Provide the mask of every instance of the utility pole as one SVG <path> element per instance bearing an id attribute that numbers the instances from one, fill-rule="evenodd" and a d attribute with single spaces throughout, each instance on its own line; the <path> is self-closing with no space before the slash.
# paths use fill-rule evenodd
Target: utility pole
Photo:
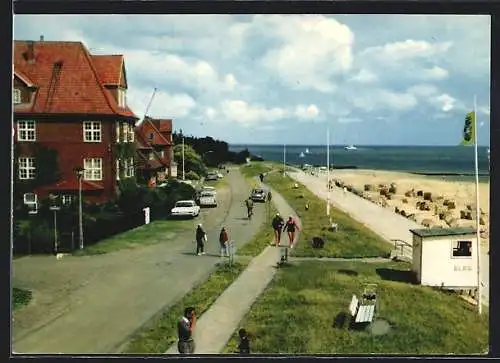
<path id="1" fill-rule="evenodd" d="M 184 136 L 181 129 L 180 131 L 182 139 L 182 180 L 185 180 L 185 149 Z"/>

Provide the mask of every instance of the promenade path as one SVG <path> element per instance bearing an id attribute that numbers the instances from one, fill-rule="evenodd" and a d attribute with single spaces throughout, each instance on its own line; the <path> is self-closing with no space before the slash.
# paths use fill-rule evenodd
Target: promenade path
<path id="1" fill-rule="evenodd" d="M 216 354 L 221 353 L 240 323 L 255 301 L 271 281 L 276 271 L 276 266 L 279 259 L 279 250 L 275 247 L 267 246 L 262 253 L 253 259 L 249 265 L 241 274 L 221 295 L 214 303 L 198 320 L 194 335 L 196 346 L 195 354 Z M 283 197 L 271 188 L 273 197 L 272 201 L 282 216 L 297 215 Z M 173 344 L 165 354 L 178 354 L 177 344 Z M 301 227 L 300 221 L 297 217 L 297 224 Z"/>
<path id="2" fill-rule="evenodd" d="M 399 215 L 388 209 L 378 205 L 349 192 L 346 192 L 341 188 L 335 186 L 331 189 L 330 196 L 330 200 L 332 205 L 348 214 L 354 219 L 365 225 L 383 238 L 390 242 L 396 239 L 412 244 L 412 234 L 409 229 L 418 229 L 426 227 Z M 306 186 L 310 191 L 323 200 L 327 201 L 327 180 L 326 176 L 322 175 L 315 176 L 296 169 L 287 173 L 290 177 Z M 489 305 L 489 256 L 483 248 L 481 256 L 481 274 L 482 286 L 481 291 L 484 305 Z"/>
<path id="3" fill-rule="evenodd" d="M 211 273 L 220 259 L 218 255 L 218 235 L 221 225 L 227 226 L 238 248 L 251 239 L 265 219 L 265 206 L 256 206 L 254 216 L 250 222 L 245 218 L 246 212 L 243 202 L 249 195 L 250 187 L 236 167 L 226 176 L 231 193 L 227 196 L 226 207 L 221 206 L 209 212 L 210 216 L 204 223 L 208 233 L 207 256 L 195 256 L 194 229 L 198 221 L 193 221 L 193 230 L 164 238 L 170 240 L 154 245 L 100 255 L 79 257 L 67 256 L 58 262 L 53 256 L 35 256 L 20 258 L 13 261 L 13 283 L 17 286 L 30 289 L 35 287 L 33 303 L 15 313 L 13 325 L 13 351 L 17 353 L 62 353 L 73 354 L 118 353 L 133 333 L 158 313 L 177 301 Z"/>

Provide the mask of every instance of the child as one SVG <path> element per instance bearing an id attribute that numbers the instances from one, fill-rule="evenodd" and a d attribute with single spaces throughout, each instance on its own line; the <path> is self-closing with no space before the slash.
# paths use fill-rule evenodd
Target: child
<path id="1" fill-rule="evenodd" d="M 243 355 L 250 354 L 250 347 L 249 338 L 247 333 L 245 329 L 240 329 L 238 333 L 239 333 L 240 341 L 239 346 L 238 344 L 239 354 Z"/>

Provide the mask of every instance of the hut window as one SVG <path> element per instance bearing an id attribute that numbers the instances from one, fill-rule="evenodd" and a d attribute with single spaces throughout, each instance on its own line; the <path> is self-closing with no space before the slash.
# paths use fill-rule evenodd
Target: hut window
<path id="1" fill-rule="evenodd" d="M 472 241 L 457 241 L 453 248 L 453 257 L 471 257 L 472 255 L 471 249 L 472 245 Z"/>

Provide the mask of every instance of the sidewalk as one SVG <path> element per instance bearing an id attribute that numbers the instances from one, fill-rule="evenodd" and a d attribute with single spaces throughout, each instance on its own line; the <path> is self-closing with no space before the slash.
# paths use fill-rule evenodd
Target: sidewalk
<path id="1" fill-rule="evenodd" d="M 217 354 L 221 352 L 254 302 L 272 280 L 276 270 L 276 265 L 279 259 L 279 251 L 274 247 L 269 246 L 259 255 L 253 259 L 249 265 L 243 272 L 221 295 L 207 311 L 199 319 L 193 336 L 196 344 L 195 354 Z M 273 202 L 282 216 L 295 215 L 295 213 L 283 197 L 274 190 L 270 189 L 273 195 Z M 176 342 L 169 349 L 165 354 L 178 354 Z M 297 224 L 301 227 L 300 221 L 297 217 Z"/>
<path id="2" fill-rule="evenodd" d="M 406 218 L 396 214 L 392 211 L 355 195 L 349 192 L 345 192 L 340 188 L 334 186 L 331 190 L 330 194 L 330 198 L 332 205 L 347 213 L 354 219 L 365 225 L 379 235 L 389 241 L 396 239 L 402 240 L 411 244 L 413 238 L 410 229 L 420 229 L 425 227 Z M 298 170 L 295 172 L 286 173 L 293 179 L 303 184 L 312 192 L 320 198 L 326 201 L 327 197 L 327 181 L 326 176 L 313 176 Z M 484 252 L 481 257 L 481 266 L 482 294 L 484 304 L 489 305 L 489 256 Z"/>

